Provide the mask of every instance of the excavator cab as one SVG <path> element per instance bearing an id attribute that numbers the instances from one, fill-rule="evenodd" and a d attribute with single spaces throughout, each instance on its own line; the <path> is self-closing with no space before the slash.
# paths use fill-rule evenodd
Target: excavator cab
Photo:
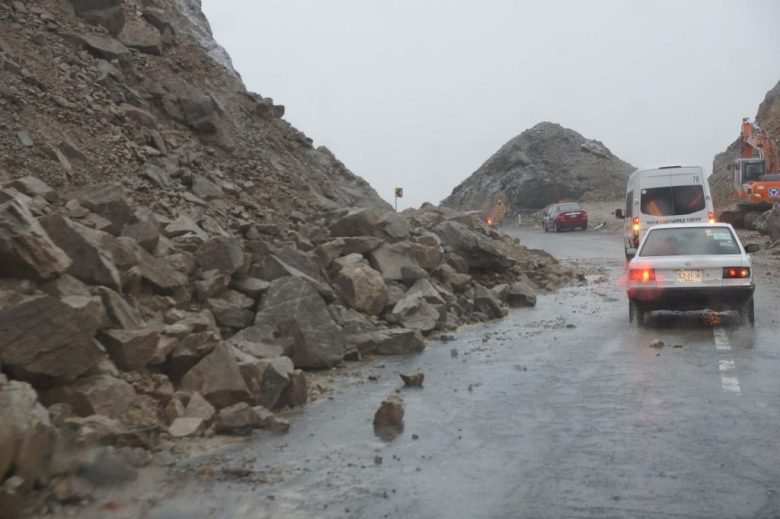
<path id="1" fill-rule="evenodd" d="M 733 170 L 733 181 L 734 187 L 738 190 L 746 183 L 762 181 L 766 173 L 766 164 L 764 160 L 759 158 L 753 159 L 739 159 L 734 162 L 731 167 Z"/>

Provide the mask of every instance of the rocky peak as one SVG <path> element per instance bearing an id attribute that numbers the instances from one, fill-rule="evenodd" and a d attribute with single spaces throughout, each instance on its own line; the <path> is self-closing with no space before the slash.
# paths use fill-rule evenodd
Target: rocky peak
<path id="1" fill-rule="evenodd" d="M 587 139 L 575 131 L 550 122 L 541 122 L 507 142 L 473 174 L 456 188 L 441 204 L 462 209 L 483 210 L 500 198 L 504 199 L 510 211 L 519 212 L 541 208 L 550 203 L 564 199 L 587 200 L 612 200 L 622 196 L 627 176 L 634 169 L 631 165 L 619 159 L 600 141 Z"/>

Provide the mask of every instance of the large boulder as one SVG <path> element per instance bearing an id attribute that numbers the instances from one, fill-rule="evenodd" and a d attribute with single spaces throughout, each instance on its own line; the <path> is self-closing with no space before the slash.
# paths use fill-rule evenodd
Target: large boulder
<path id="1" fill-rule="evenodd" d="M 492 319 L 504 317 L 507 313 L 506 309 L 502 307 L 500 301 L 496 298 L 492 292 L 480 284 L 476 284 L 474 291 L 474 308 L 475 310 L 483 313 Z"/>
<path id="2" fill-rule="evenodd" d="M 335 277 L 335 287 L 348 306 L 356 310 L 372 315 L 377 315 L 383 310 L 387 302 L 387 289 L 381 274 L 369 266 L 363 263 L 353 263 L 342 268 Z"/>
<path id="3" fill-rule="evenodd" d="M 106 233 L 92 229 L 63 217 L 59 215 L 51 215 L 40 219 L 42 225 L 54 242 L 68 254 L 73 261 L 67 272 L 87 284 L 96 285 L 103 285 L 118 291 L 121 286 L 121 278 L 113 259 L 105 253 L 102 244 L 105 240 Z"/>
<path id="4" fill-rule="evenodd" d="M 410 272 L 417 272 L 422 271 L 421 275 L 425 275 L 424 270 L 414 258 L 411 253 L 413 247 L 411 243 L 407 242 L 399 242 L 397 243 L 386 243 L 369 253 L 368 257 L 372 267 L 380 272 L 383 278 L 386 282 L 404 280 L 404 269 Z"/>
<path id="5" fill-rule="evenodd" d="M 68 0 L 74 11 L 75 15 L 94 25 L 99 25 L 107 29 L 109 33 L 115 36 L 121 32 L 125 23 L 124 2 L 121 0 Z"/>
<path id="6" fill-rule="evenodd" d="M 84 189 L 79 194 L 77 199 L 82 206 L 99 215 L 106 219 L 111 223 L 110 228 L 110 232 L 117 236 L 127 224 L 132 223 L 136 220 L 133 210 L 129 203 L 129 196 L 125 189 L 119 184 L 98 184 Z"/>
<path id="7" fill-rule="evenodd" d="M 348 337 L 348 344 L 356 349 L 362 354 L 372 354 L 389 355 L 415 353 L 423 350 L 425 346 L 423 338 L 419 331 L 407 329 L 389 329 L 359 334 Z"/>
<path id="8" fill-rule="evenodd" d="M 332 235 L 337 237 L 358 236 L 372 236 L 380 223 L 380 217 L 376 212 L 371 209 L 363 208 L 353 208 L 345 215 L 333 222 L 330 228 Z"/>
<path id="9" fill-rule="evenodd" d="M 114 376 L 106 374 L 100 374 L 79 379 L 74 382 L 47 390 L 42 395 L 42 400 L 47 406 L 57 403 L 68 404 L 78 416 L 102 415 L 115 419 L 121 418 L 135 400 L 137 396 L 132 386 L 123 380 Z"/>
<path id="10" fill-rule="evenodd" d="M 393 308 L 391 315 L 393 321 L 399 323 L 405 328 L 425 332 L 433 330 L 440 324 L 442 317 L 441 306 L 430 303 L 426 300 L 424 292 L 416 292 L 411 294 L 406 294 Z"/>
<path id="11" fill-rule="evenodd" d="M 238 364 L 232 355 L 230 347 L 223 343 L 216 346 L 213 351 L 198 362 L 182 379 L 181 388 L 188 391 L 198 391 L 213 405 L 218 409 L 251 399 L 251 394 L 242 377 Z"/>
<path id="12" fill-rule="evenodd" d="M 437 225 L 433 230 L 441 238 L 443 243 L 451 248 L 459 255 L 464 258 L 472 269 L 489 271 L 504 272 L 510 269 L 516 262 L 507 246 L 499 241 L 469 229 L 466 225 L 452 221 L 446 221 Z"/>
<path id="13" fill-rule="evenodd" d="M 4 382 L 0 379 L 0 481 L 4 480 L 12 467 L 16 475 L 32 482 L 46 478 L 50 457 L 54 449 L 55 435 L 47 410 L 39 403 L 36 392 L 29 384 L 18 381 Z"/>
<path id="14" fill-rule="evenodd" d="M 16 304 L 0 308 L 0 361 L 5 369 L 11 371 L 16 378 L 43 383 L 59 380 L 72 380 L 99 363 L 106 356 L 94 338 L 100 322 L 87 306 L 75 308 L 48 295 L 35 295 L 26 298 Z"/>
<path id="15" fill-rule="evenodd" d="M 288 357 L 279 357 L 271 359 L 254 359 L 247 356 L 239 365 L 241 373 L 252 394 L 255 403 L 269 409 L 274 408 L 283 392 L 290 383 L 290 377 L 294 371 L 293 363 Z"/>
<path id="16" fill-rule="evenodd" d="M 0 277 L 19 277 L 38 280 L 47 280 L 55 278 L 66 271 L 71 265 L 72 261 L 64 251 L 54 243 L 43 228 L 30 212 L 26 205 L 20 200 L 12 200 L 0 205 Z"/>
<path id="17" fill-rule="evenodd" d="M 323 299 L 308 280 L 298 277 L 283 277 L 272 282 L 263 300 L 262 309 L 258 312 L 255 324 L 272 324 L 282 333 L 292 338 L 294 342 L 293 346 L 292 359 L 296 367 L 307 369 L 318 369 L 331 367 L 342 360 L 344 352 L 342 330 L 334 321 Z"/>
<path id="18" fill-rule="evenodd" d="M 232 275 L 243 265 L 245 261 L 241 239 L 236 237 L 223 237 L 222 236 L 212 238 L 207 241 L 194 253 L 200 267 L 203 271 L 216 270 L 226 275 Z"/>
<path id="19" fill-rule="evenodd" d="M 111 358 L 118 368 L 124 370 L 135 370 L 143 368 L 151 361 L 156 352 L 159 339 L 158 332 L 150 328 L 129 330 L 125 329 L 110 329 L 101 333 L 99 338 Z"/>
<path id="20" fill-rule="evenodd" d="M 534 289 L 529 283 L 519 279 L 510 286 L 506 296 L 507 302 L 511 307 L 531 307 L 536 305 L 536 294 Z"/>

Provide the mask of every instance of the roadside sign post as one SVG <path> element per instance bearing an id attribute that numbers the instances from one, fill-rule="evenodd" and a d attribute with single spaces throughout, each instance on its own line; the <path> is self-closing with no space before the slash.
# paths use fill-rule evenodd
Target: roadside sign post
<path id="1" fill-rule="evenodd" d="M 397 213 L 397 202 L 399 198 L 403 198 L 403 188 L 401 187 L 396 187 L 395 190 L 395 210 Z"/>

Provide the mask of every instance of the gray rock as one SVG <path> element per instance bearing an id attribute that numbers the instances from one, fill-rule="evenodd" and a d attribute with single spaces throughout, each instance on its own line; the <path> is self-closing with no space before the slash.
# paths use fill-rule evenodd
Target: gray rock
<path id="1" fill-rule="evenodd" d="M 125 23 L 125 19 L 124 6 L 122 0 L 69 0 L 70 4 L 73 7 L 75 15 L 94 25 L 99 25 L 107 29 L 109 33 L 115 36 L 121 32 Z"/>
<path id="2" fill-rule="evenodd" d="M 227 288 L 230 281 L 230 276 L 216 269 L 212 269 L 201 273 L 200 278 L 194 284 L 197 296 L 199 300 L 204 301 L 215 296 L 223 291 Z"/>
<path id="3" fill-rule="evenodd" d="M 191 189 L 196 196 L 204 200 L 208 200 L 222 198 L 224 194 L 220 186 L 208 179 L 200 175 L 193 175 Z"/>
<path id="4" fill-rule="evenodd" d="M 376 212 L 370 209 L 362 208 L 352 208 L 348 213 L 337 220 L 329 227 L 332 235 L 337 237 L 354 236 L 373 236 L 376 229 L 380 223 L 380 217 Z"/>
<path id="5" fill-rule="evenodd" d="M 377 315 L 383 310 L 387 302 L 387 289 L 381 274 L 364 263 L 353 263 L 346 266 L 339 271 L 335 279 L 335 287 L 348 306 L 356 310 L 372 315 Z"/>
<path id="6" fill-rule="evenodd" d="M 140 175 L 153 183 L 157 188 L 165 188 L 172 185 L 172 180 L 167 172 L 167 171 L 151 163 L 146 165 Z"/>
<path id="7" fill-rule="evenodd" d="M 248 276 L 234 276 L 230 282 L 230 288 L 244 294 L 249 297 L 256 299 L 266 292 L 270 286 L 270 283 L 266 281 Z"/>
<path id="8" fill-rule="evenodd" d="M 168 433 L 175 438 L 179 438 L 199 435 L 205 431 L 206 427 L 206 419 L 195 417 L 179 417 L 174 419 L 168 429 Z"/>
<path id="9" fill-rule="evenodd" d="M 273 420 L 273 416 L 261 411 L 261 409 L 254 408 L 245 403 L 238 403 L 220 411 L 215 421 L 215 430 L 220 433 L 239 434 L 247 434 L 253 429 L 267 426 L 271 424 Z"/>
<path id="10" fill-rule="evenodd" d="M 198 362 L 182 379 L 181 388 L 190 391 L 198 391 L 213 405 L 219 409 L 250 400 L 251 395 L 241 375 L 238 365 L 230 351 L 230 347 L 225 344 L 218 344 L 213 351 Z"/>
<path id="11" fill-rule="evenodd" d="M 16 476 L 23 478 L 29 482 L 43 482 L 47 479 L 50 457 L 54 450 L 56 436 L 47 411 L 38 401 L 38 397 L 34 389 L 27 383 L 16 381 L 0 382 L 0 481 L 4 480 L 12 466 Z"/>
<path id="12" fill-rule="evenodd" d="M 391 316 L 394 322 L 398 322 L 405 328 L 426 332 L 435 329 L 439 324 L 442 318 L 440 309 L 430 303 L 427 302 L 423 294 L 419 292 L 415 294 L 406 294 L 393 308 Z"/>
<path id="13" fill-rule="evenodd" d="M 199 248 L 195 254 L 196 260 L 203 271 L 215 269 L 227 275 L 231 275 L 241 268 L 245 261 L 241 239 L 236 237 L 231 238 L 225 237 L 216 237 L 208 240 Z"/>
<path id="14" fill-rule="evenodd" d="M 117 59 L 127 59 L 131 55 L 130 50 L 114 38 L 85 33 L 76 36 L 77 41 L 88 51 L 96 57 L 103 58 L 110 61 Z"/>
<path id="15" fill-rule="evenodd" d="M 271 323 L 283 334 L 293 339 L 294 343 L 292 357 L 295 366 L 304 369 L 318 369 L 331 367 L 342 360 L 344 352 L 342 330 L 334 321 L 327 308 L 325 302 L 309 282 L 299 277 L 286 277 L 273 281 L 262 302 L 262 309 L 258 312 L 255 324 Z"/>
<path id="16" fill-rule="evenodd" d="M 417 271 L 422 267 L 411 257 L 411 244 L 408 242 L 401 242 L 397 243 L 386 243 L 369 253 L 368 257 L 373 268 L 381 272 L 385 281 L 399 281 L 403 279 L 402 269 L 405 267 Z"/>
<path id="17" fill-rule="evenodd" d="M 492 292 L 480 284 L 476 284 L 474 290 L 474 309 L 485 314 L 492 319 L 500 318 L 505 316 L 507 312 L 501 305 L 500 301 L 494 296 Z"/>
<path id="18" fill-rule="evenodd" d="M 76 414 L 84 417 L 96 414 L 119 420 L 137 397 L 131 385 L 116 377 L 108 375 L 95 375 L 79 379 L 72 383 L 47 390 L 42 394 L 42 399 L 45 404 L 64 403 L 70 405 Z"/>
<path id="19" fill-rule="evenodd" d="M 274 337 L 275 326 L 252 326 L 243 329 L 228 339 L 227 343 L 239 350 L 260 359 L 285 356 L 289 353 L 285 344 Z"/>
<path id="20" fill-rule="evenodd" d="M 204 133 L 215 133 L 217 130 L 217 118 L 216 109 L 213 101 L 210 96 L 197 96 L 193 97 L 179 98 L 179 105 L 183 116 L 188 124 L 193 130 Z"/>
<path id="21" fill-rule="evenodd" d="M 305 373 L 299 369 L 295 369 L 289 376 L 290 381 L 277 402 L 277 407 L 294 407 L 304 405 L 308 399 L 307 385 Z"/>
<path id="22" fill-rule="evenodd" d="M 504 272 L 510 269 L 516 262 L 507 247 L 503 243 L 471 230 L 466 226 L 457 222 L 447 221 L 438 225 L 433 229 L 447 246 L 451 247 L 456 253 L 465 259 L 471 269 Z"/>
<path id="23" fill-rule="evenodd" d="M 146 366 L 151 360 L 156 351 L 159 338 L 158 332 L 150 328 L 132 330 L 120 329 L 111 329 L 101 332 L 99 339 L 117 367 L 123 370 L 137 370 Z"/>
<path id="24" fill-rule="evenodd" d="M 19 200 L 13 200 L 0 205 L 0 277 L 17 277 L 40 280 L 50 280 L 64 273 L 73 263 L 66 253 L 52 241 L 48 234 L 30 212 L 27 206 Z"/>
<path id="25" fill-rule="evenodd" d="M 120 276 L 112 258 L 103 251 L 104 233 L 84 226 L 59 215 L 51 215 L 40 219 L 40 223 L 57 246 L 64 250 L 73 261 L 68 270 L 69 274 L 88 284 L 95 285 L 103 285 L 116 290 L 120 290 L 121 284 Z"/>
<path id="26" fill-rule="evenodd" d="M 200 418 L 206 421 L 210 421 L 216 413 L 215 408 L 198 392 L 193 392 L 185 409 L 184 410 L 183 416 L 186 417 Z"/>
<path id="27" fill-rule="evenodd" d="M 535 290 L 531 287 L 529 283 L 522 281 L 517 281 L 510 286 L 506 296 L 507 303 L 512 307 L 528 307 L 535 306 L 536 302 L 536 295 Z"/>
<path id="28" fill-rule="evenodd" d="M 255 317 L 255 312 L 249 309 L 240 307 L 233 302 L 218 298 L 209 298 L 206 303 L 207 308 L 211 311 L 220 326 L 237 329 L 247 328 L 253 324 Z"/>
<path id="29" fill-rule="evenodd" d="M 30 175 L 16 179 L 7 185 L 31 197 L 39 196 L 50 202 L 55 202 L 59 200 L 59 196 L 58 192 L 36 177 Z"/>
<path id="30" fill-rule="evenodd" d="M 255 404 L 264 406 L 267 410 L 275 407 L 282 393 L 290 383 L 290 376 L 294 370 L 292 361 L 287 356 L 268 359 L 247 359 L 239 363 L 239 367 L 244 380 L 253 396 Z"/>
<path id="31" fill-rule="evenodd" d="M 148 252 L 153 253 L 159 242 L 160 238 L 160 234 L 155 224 L 147 220 L 139 220 L 138 222 L 125 226 L 121 232 L 122 236 L 129 237 L 135 241 Z"/>
<path id="32" fill-rule="evenodd" d="M 380 330 L 368 333 L 353 335 L 348 337 L 348 344 L 354 347 L 362 354 L 376 354 L 385 355 L 408 354 L 422 351 L 426 345 L 419 331 L 407 329 L 388 329 L 386 330 Z"/>
<path id="33" fill-rule="evenodd" d="M 86 372 L 101 361 L 105 356 L 94 338 L 100 323 L 87 307 L 76 309 L 48 295 L 28 297 L 16 304 L 0 309 L 0 361 L 4 369 L 12 373 L 16 378 L 33 382 L 49 382 L 57 380 L 71 380 Z"/>
<path id="34" fill-rule="evenodd" d="M 84 189 L 79 193 L 78 200 L 81 205 L 105 218 L 111 222 L 111 233 L 117 236 L 126 225 L 135 221 L 135 217 L 134 212 L 128 202 L 129 196 L 125 189 L 119 184 L 98 184 Z"/>

